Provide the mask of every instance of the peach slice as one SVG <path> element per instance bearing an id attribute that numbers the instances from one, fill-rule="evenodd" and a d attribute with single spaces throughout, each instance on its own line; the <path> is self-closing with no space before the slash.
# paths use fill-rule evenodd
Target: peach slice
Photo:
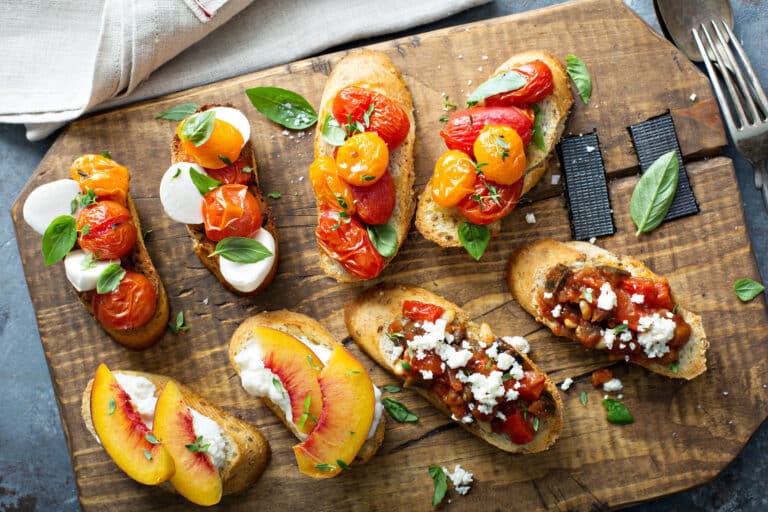
<path id="1" fill-rule="evenodd" d="M 149 485 L 157 485 L 169 479 L 174 473 L 175 468 L 173 460 L 166 449 L 143 422 L 130 400 L 129 396 L 121 387 L 106 365 L 102 363 L 97 369 L 92 388 L 90 403 L 93 426 L 104 448 L 113 460 L 128 476 L 141 483 Z"/>
<path id="2" fill-rule="evenodd" d="M 193 503 L 204 506 L 210 506 L 218 503 L 221 499 L 223 490 L 222 481 L 218 471 L 205 451 L 205 439 L 198 440 L 194 430 L 192 413 L 184 401 L 181 393 L 174 380 L 169 380 L 158 399 L 155 411 L 153 428 L 155 432 L 163 441 L 175 464 L 176 471 L 170 482 L 179 493 Z"/>
<path id="3" fill-rule="evenodd" d="M 334 476 L 351 463 L 364 443 L 374 418 L 375 400 L 372 382 L 369 375 L 361 363 L 340 344 L 335 346 L 329 359 L 318 377 L 322 394 L 323 408 L 316 427 L 305 441 L 293 448 L 301 472 L 314 478 L 328 478 Z"/>

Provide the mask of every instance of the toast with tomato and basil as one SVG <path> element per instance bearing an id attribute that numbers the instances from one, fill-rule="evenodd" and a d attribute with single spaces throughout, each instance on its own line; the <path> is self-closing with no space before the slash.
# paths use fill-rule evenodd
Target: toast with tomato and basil
<path id="1" fill-rule="evenodd" d="M 363 50 L 349 53 L 336 66 L 329 76 L 322 96 L 314 145 L 314 160 L 308 171 L 318 207 L 318 227 L 315 231 L 321 268 L 329 276 L 342 283 L 376 278 L 396 254 L 406 237 L 415 206 L 413 187 L 414 179 L 413 149 L 415 134 L 415 123 L 411 96 L 399 71 L 386 55 L 375 51 Z"/>
<path id="2" fill-rule="evenodd" d="M 160 197 L 166 214 L 175 221 L 185 223 L 192 238 L 194 251 L 202 262 L 228 290 L 239 295 L 248 296 L 257 294 L 267 287 L 276 273 L 278 262 L 278 238 L 273 214 L 259 187 L 255 156 L 250 138 L 250 123 L 243 113 L 229 105 L 204 105 L 179 123 L 171 145 L 172 164 L 163 176 L 160 186 Z"/>
<path id="3" fill-rule="evenodd" d="M 656 274 L 640 261 L 627 256 L 618 256 L 592 244 L 575 241 L 564 243 L 549 239 L 543 239 L 517 248 L 510 257 L 507 275 L 507 282 L 514 298 L 524 309 L 557 335 L 582 343 L 585 347 L 605 352 L 610 360 L 624 360 L 668 377 L 691 379 L 706 371 L 706 351 L 709 345 L 699 316 L 678 305 L 667 279 Z"/>
<path id="4" fill-rule="evenodd" d="M 449 118 L 440 134 L 449 150 L 436 161 L 433 175 L 419 198 L 415 225 L 424 237 L 444 247 L 467 247 L 469 252 L 478 259 L 481 254 L 470 250 L 469 241 L 499 234 L 502 219 L 511 213 L 521 196 L 530 190 L 543 176 L 564 129 L 573 101 L 565 68 L 558 58 L 544 50 L 534 50 L 515 55 L 498 67 L 489 80 L 479 86 L 467 99 L 468 108 L 454 112 Z"/>
<path id="5" fill-rule="evenodd" d="M 430 402 L 440 411 L 474 435 L 507 452 L 530 453 L 546 450 L 557 440 L 562 428 L 562 403 L 557 388 L 547 375 L 524 354 L 524 338 L 496 337 L 486 323 L 474 323 L 468 314 L 456 305 L 429 291 L 409 285 L 384 285 L 371 288 L 344 306 L 345 323 L 352 339 L 376 362 Z"/>
<path id="6" fill-rule="evenodd" d="M 70 171 L 71 179 L 62 179 L 43 184 L 31 192 L 24 204 L 23 215 L 27 224 L 43 236 L 42 251 L 47 266 L 63 259 L 66 275 L 82 304 L 112 338 L 128 348 L 145 349 L 157 342 L 166 330 L 169 316 L 168 299 L 163 285 L 146 248 L 138 213 L 129 193 L 130 174 L 127 168 L 114 161 L 109 154 L 91 154 L 82 155 L 73 162 Z"/>

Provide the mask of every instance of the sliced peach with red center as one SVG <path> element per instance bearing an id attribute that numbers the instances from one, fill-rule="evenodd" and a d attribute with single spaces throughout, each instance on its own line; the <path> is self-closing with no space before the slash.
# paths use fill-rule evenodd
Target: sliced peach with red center
<path id="1" fill-rule="evenodd" d="M 171 380 L 166 385 L 158 400 L 155 411 L 153 428 L 157 436 L 162 439 L 164 445 L 173 459 L 176 470 L 170 482 L 179 493 L 193 503 L 204 506 L 216 505 L 221 499 L 223 490 L 220 474 L 205 451 L 205 439 L 198 439 L 194 431 L 192 414 L 175 382 Z"/>
<path id="2" fill-rule="evenodd" d="M 113 460 L 128 476 L 141 483 L 149 485 L 157 485 L 169 479 L 174 473 L 174 463 L 169 453 L 143 421 L 131 402 L 128 393 L 121 388 L 118 382 L 106 365 L 102 364 L 98 367 L 93 383 L 90 402 L 93 426 L 104 448 Z"/>
<path id="3" fill-rule="evenodd" d="M 337 345 L 319 376 L 320 387 L 322 392 L 323 408 L 316 427 L 305 441 L 293 448 L 301 472 L 314 478 L 328 478 L 334 476 L 351 464 L 365 441 L 374 419 L 375 399 L 372 382 L 369 375 L 362 364 L 341 345 Z"/>

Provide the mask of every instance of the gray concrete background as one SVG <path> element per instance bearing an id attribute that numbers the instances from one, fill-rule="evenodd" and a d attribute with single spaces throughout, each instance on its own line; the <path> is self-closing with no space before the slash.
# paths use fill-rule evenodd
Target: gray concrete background
<path id="1" fill-rule="evenodd" d="M 72 469 L 55 399 L 17 249 L 9 209 L 25 183 L 55 139 L 56 134 L 43 141 L 32 143 L 25 140 L 22 126 L 0 125 L 0 271 L 0 360 L 2 364 L 0 375 L 0 508 L 3 512 L 39 510 L 68 512 L 80 510 Z M 713 482 L 695 489 L 629 508 L 632 512 L 652 512 L 674 510 L 733 512 L 737 511 L 754 512 L 768 510 L 768 427 L 764 424 L 740 454 Z M 768 37 L 768 5 L 760 0 L 733 0 L 735 31 L 757 68 L 762 84 L 768 88 L 768 72 L 766 68 Z M 746 162 L 736 154 L 732 143 L 725 154 L 734 159 L 749 230 L 762 276 L 768 276 L 768 217 L 752 184 L 752 173 Z M 498 0 L 493 3 L 473 9 L 447 19 L 398 34 L 353 43 L 345 48 L 400 36 L 534 9 L 557 3 L 553 0 L 528 1 Z M 651 0 L 624 0 L 650 25 L 659 30 Z"/>

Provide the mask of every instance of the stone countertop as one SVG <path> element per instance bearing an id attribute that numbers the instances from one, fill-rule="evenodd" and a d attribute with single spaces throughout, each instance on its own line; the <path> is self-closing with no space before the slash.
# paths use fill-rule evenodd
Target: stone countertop
<path id="1" fill-rule="evenodd" d="M 55 135 L 37 143 L 26 142 L 22 126 L 0 125 L 0 160 L 4 167 L 0 184 L 0 271 L 2 286 L 0 297 L 0 355 L 4 368 L 0 375 L 0 473 L 0 511 L 52 510 L 67 512 L 80 510 L 74 477 L 58 411 L 16 245 L 10 213 L 10 206 L 55 139 Z M 698 488 L 628 508 L 634 512 L 652 512 L 672 510 L 735 511 L 762 511 L 768 509 L 768 427 L 765 423 L 755 434 L 738 457 L 712 482 Z M 768 3 L 752 0 L 732 0 L 736 34 L 749 54 L 763 86 L 768 87 L 768 70 L 765 64 L 768 57 Z M 753 185 L 751 169 L 745 160 L 737 155 L 731 142 L 725 153 L 734 160 L 741 196 L 753 247 L 764 282 L 768 280 L 768 218 L 758 192 Z M 551 0 L 499 0 L 441 21 L 402 33 L 353 43 L 349 47 L 435 29 L 544 7 L 559 2 Z M 623 0 L 658 32 L 659 28 L 651 0 Z"/>

